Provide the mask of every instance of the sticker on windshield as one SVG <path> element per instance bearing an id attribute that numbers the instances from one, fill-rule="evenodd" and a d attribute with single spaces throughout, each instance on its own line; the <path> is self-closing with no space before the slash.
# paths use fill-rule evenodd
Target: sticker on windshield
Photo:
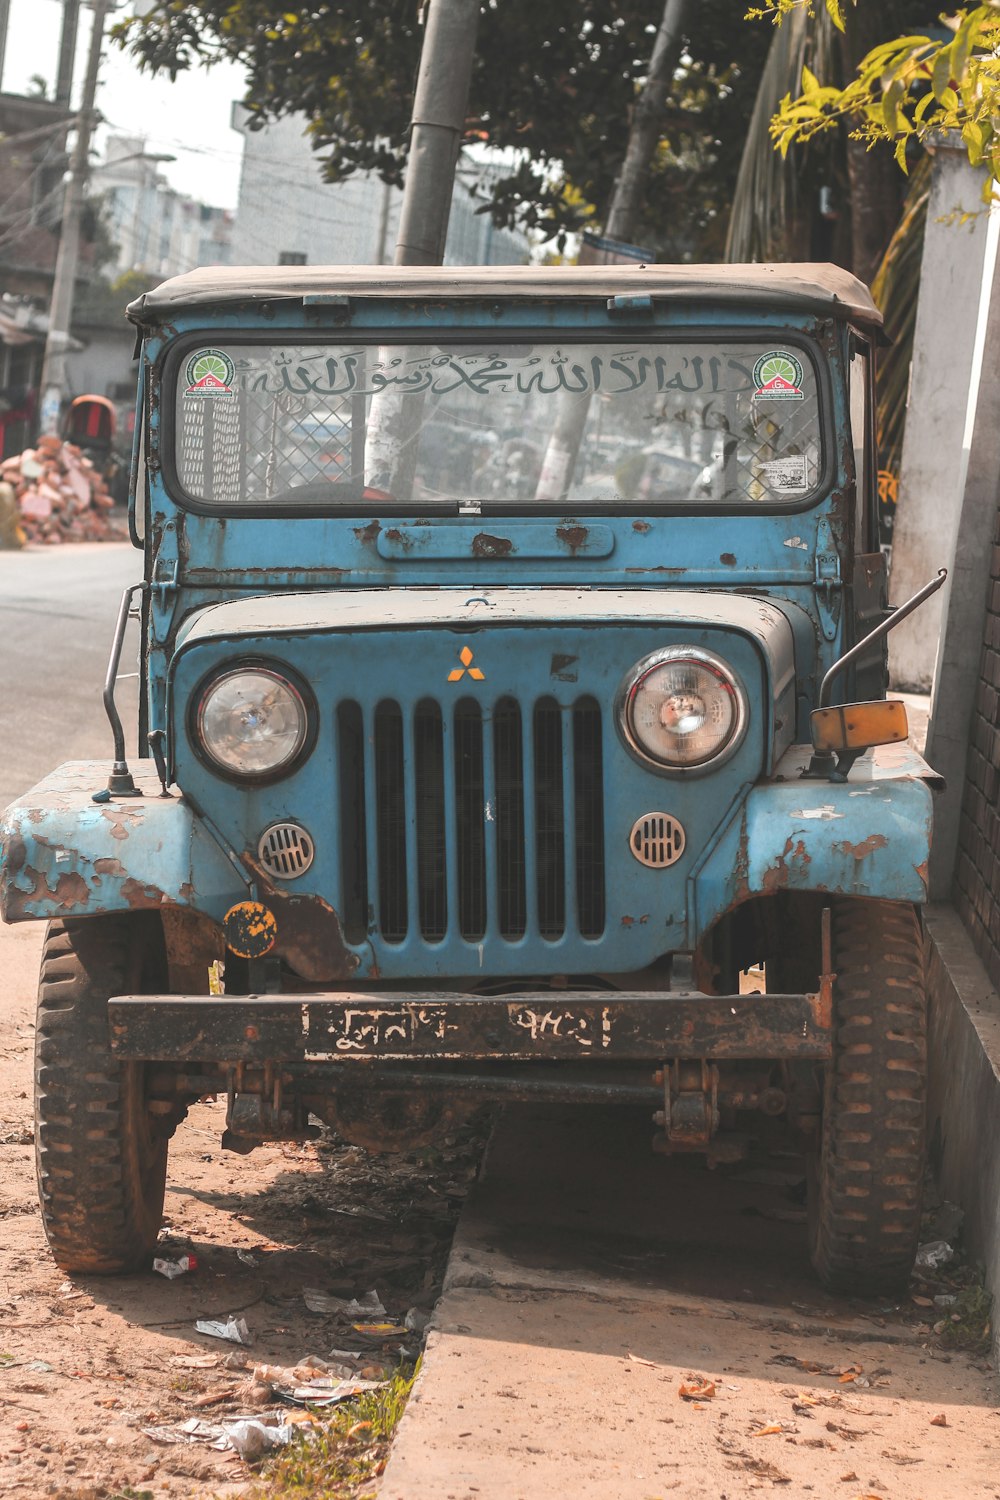
<path id="1" fill-rule="evenodd" d="M 801 400 L 805 397 L 801 387 L 803 372 L 800 362 L 794 355 L 786 351 L 770 351 L 760 356 L 753 368 L 753 400 Z"/>
<path id="2" fill-rule="evenodd" d="M 232 387 L 235 376 L 235 367 L 228 355 L 218 349 L 205 349 L 192 354 L 187 363 L 185 373 L 186 385 L 183 394 L 187 396 L 226 396 L 234 394 Z"/>
<path id="3" fill-rule="evenodd" d="M 788 455 L 762 463 L 762 476 L 771 490 L 778 493 L 788 494 L 803 493 L 809 488 L 807 458 L 804 454 Z"/>

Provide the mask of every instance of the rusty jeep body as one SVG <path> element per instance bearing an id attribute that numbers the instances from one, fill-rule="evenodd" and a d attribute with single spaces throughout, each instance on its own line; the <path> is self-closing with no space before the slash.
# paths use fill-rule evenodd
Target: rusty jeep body
<path id="1" fill-rule="evenodd" d="M 116 732 L 115 768 L 70 761 L 6 811 L 1 896 L 4 919 L 50 921 L 38 1020 L 39 1162 L 47 1231 L 61 1265 L 115 1271 L 147 1261 L 159 1226 L 168 1140 L 191 1100 L 211 1091 L 228 1096 L 226 1146 L 306 1137 L 314 1115 L 373 1150 L 420 1141 L 486 1099 L 649 1102 L 662 1150 L 736 1160 L 764 1117 L 784 1119 L 808 1148 L 814 1261 L 827 1283 L 891 1287 L 912 1264 L 923 1162 L 923 986 L 919 906 L 926 896 L 933 774 L 906 742 L 905 713 L 885 701 L 885 566 L 877 546 L 872 364 L 881 320 L 864 286 L 823 265 L 564 269 L 256 268 L 194 272 L 166 283 L 131 305 L 143 352 L 130 515 L 145 570 L 123 602 L 106 695 Z M 112 699 L 117 657 L 130 611 L 142 619 L 139 760 L 129 769 Z"/>

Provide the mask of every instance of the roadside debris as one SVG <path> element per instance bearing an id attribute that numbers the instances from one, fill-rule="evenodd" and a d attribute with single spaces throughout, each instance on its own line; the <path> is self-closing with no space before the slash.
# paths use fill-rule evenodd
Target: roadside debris
<path id="1" fill-rule="evenodd" d="M 194 1324 L 196 1331 L 209 1336 L 248 1346 L 252 1344 L 252 1337 L 245 1319 L 232 1317 L 227 1320 L 197 1320 Z"/>
<path id="2" fill-rule="evenodd" d="M 27 542 L 56 544 L 68 541 L 123 540 L 123 533 L 111 524 L 109 516 L 113 500 L 100 473 L 78 447 L 55 436 L 42 436 L 36 446 L 0 462 L 0 482 L 11 485 L 17 506 L 16 526 L 6 528 L 12 533 L 14 546 Z"/>
<path id="3" fill-rule="evenodd" d="M 184 1255 L 174 1260 L 163 1258 L 154 1258 L 152 1265 L 153 1271 L 171 1280 L 175 1279 L 197 1268 L 197 1261 L 195 1255 Z"/>
<path id="4" fill-rule="evenodd" d="M 955 1250 L 947 1241 L 940 1239 L 925 1243 L 918 1248 L 915 1260 L 914 1270 L 918 1273 L 932 1273 L 951 1263 L 955 1256 Z"/>
<path id="5" fill-rule="evenodd" d="M 386 1316 L 386 1308 L 382 1303 L 376 1290 L 372 1289 L 360 1298 L 346 1300 L 326 1293 L 319 1289 L 308 1287 L 303 1289 L 303 1299 L 307 1308 L 314 1313 L 323 1314 L 335 1314 L 350 1319 L 378 1318 Z"/>
<path id="6" fill-rule="evenodd" d="M 716 1382 L 703 1377 L 688 1375 L 687 1380 L 680 1383 L 678 1393 L 681 1399 L 692 1401 L 700 1401 L 714 1398 L 716 1394 Z"/>

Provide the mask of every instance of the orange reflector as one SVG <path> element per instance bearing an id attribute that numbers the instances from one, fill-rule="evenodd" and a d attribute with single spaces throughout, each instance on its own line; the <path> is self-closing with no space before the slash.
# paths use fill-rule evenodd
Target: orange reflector
<path id="1" fill-rule="evenodd" d="M 906 740 L 909 732 L 906 708 L 904 702 L 893 700 L 849 704 L 811 711 L 811 731 L 813 747 L 819 752 L 842 752 L 848 750 L 862 750 L 875 745 L 895 743 Z"/>
<path id="2" fill-rule="evenodd" d="M 263 957 L 273 948 L 277 937 L 277 924 L 273 913 L 260 903 L 246 900 L 230 908 L 224 919 L 224 931 L 227 945 L 232 952 L 245 959 L 255 959 Z"/>

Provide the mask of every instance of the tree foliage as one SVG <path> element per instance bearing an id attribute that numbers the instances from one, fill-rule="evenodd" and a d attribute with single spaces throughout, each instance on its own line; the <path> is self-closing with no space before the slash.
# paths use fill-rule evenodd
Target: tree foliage
<path id="1" fill-rule="evenodd" d="M 624 152 L 631 113 L 649 58 L 663 0 L 637 0 L 625 7 L 606 0 L 483 0 L 466 142 L 483 142 L 504 153 L 510 167 L 483 175 L 480 190 L 497 223 L 556 233 L 601 223 Z M 115 36 L 149 71 L 177 73 L 227 57 L 247 68 L 246 104 L 256 125 L 301 112 L 328 181 L 340 181 L 359 171 L 376 172 L 384 181 L 400 186 L 405 172 L 412 96 L 422 39 L 417 0 L 367 0 L 364 5 L 323 0 L 297 10 L 291 0 L 160 0 L 144 15 L 121 22 Z M 727 201 L 768 40 L 765 29 L 736 25 L 732 0 L 700 0 L 692 9 L 685 50 L 668 106 L 667 133 L 657 154 L 643 235 L 679 257 L 721 245 Z"/>
<path id="2" fill-rule="evenodd" d="M 943 18 L 943 35 L 917 33 L 898 36 L 870 50 L 860 61 L 855 77 L 841 88 L 822 83 L 808 68 L 803 68 L 799 97 L 785 96 L 770 125 L 774 143 L 782 153 L 846 120 L 867 144 L 891 143 L 898 164 L 905 172 L 914 147 L 946 131 L 960 134 L 971 164 L 985 168 L 984 196 L 989 199 L 991 178 L 1000 177 L 1000 0 L 990 1 Z M 774 0 L 768 9 L 779 23 L 800 0 Z"/>

